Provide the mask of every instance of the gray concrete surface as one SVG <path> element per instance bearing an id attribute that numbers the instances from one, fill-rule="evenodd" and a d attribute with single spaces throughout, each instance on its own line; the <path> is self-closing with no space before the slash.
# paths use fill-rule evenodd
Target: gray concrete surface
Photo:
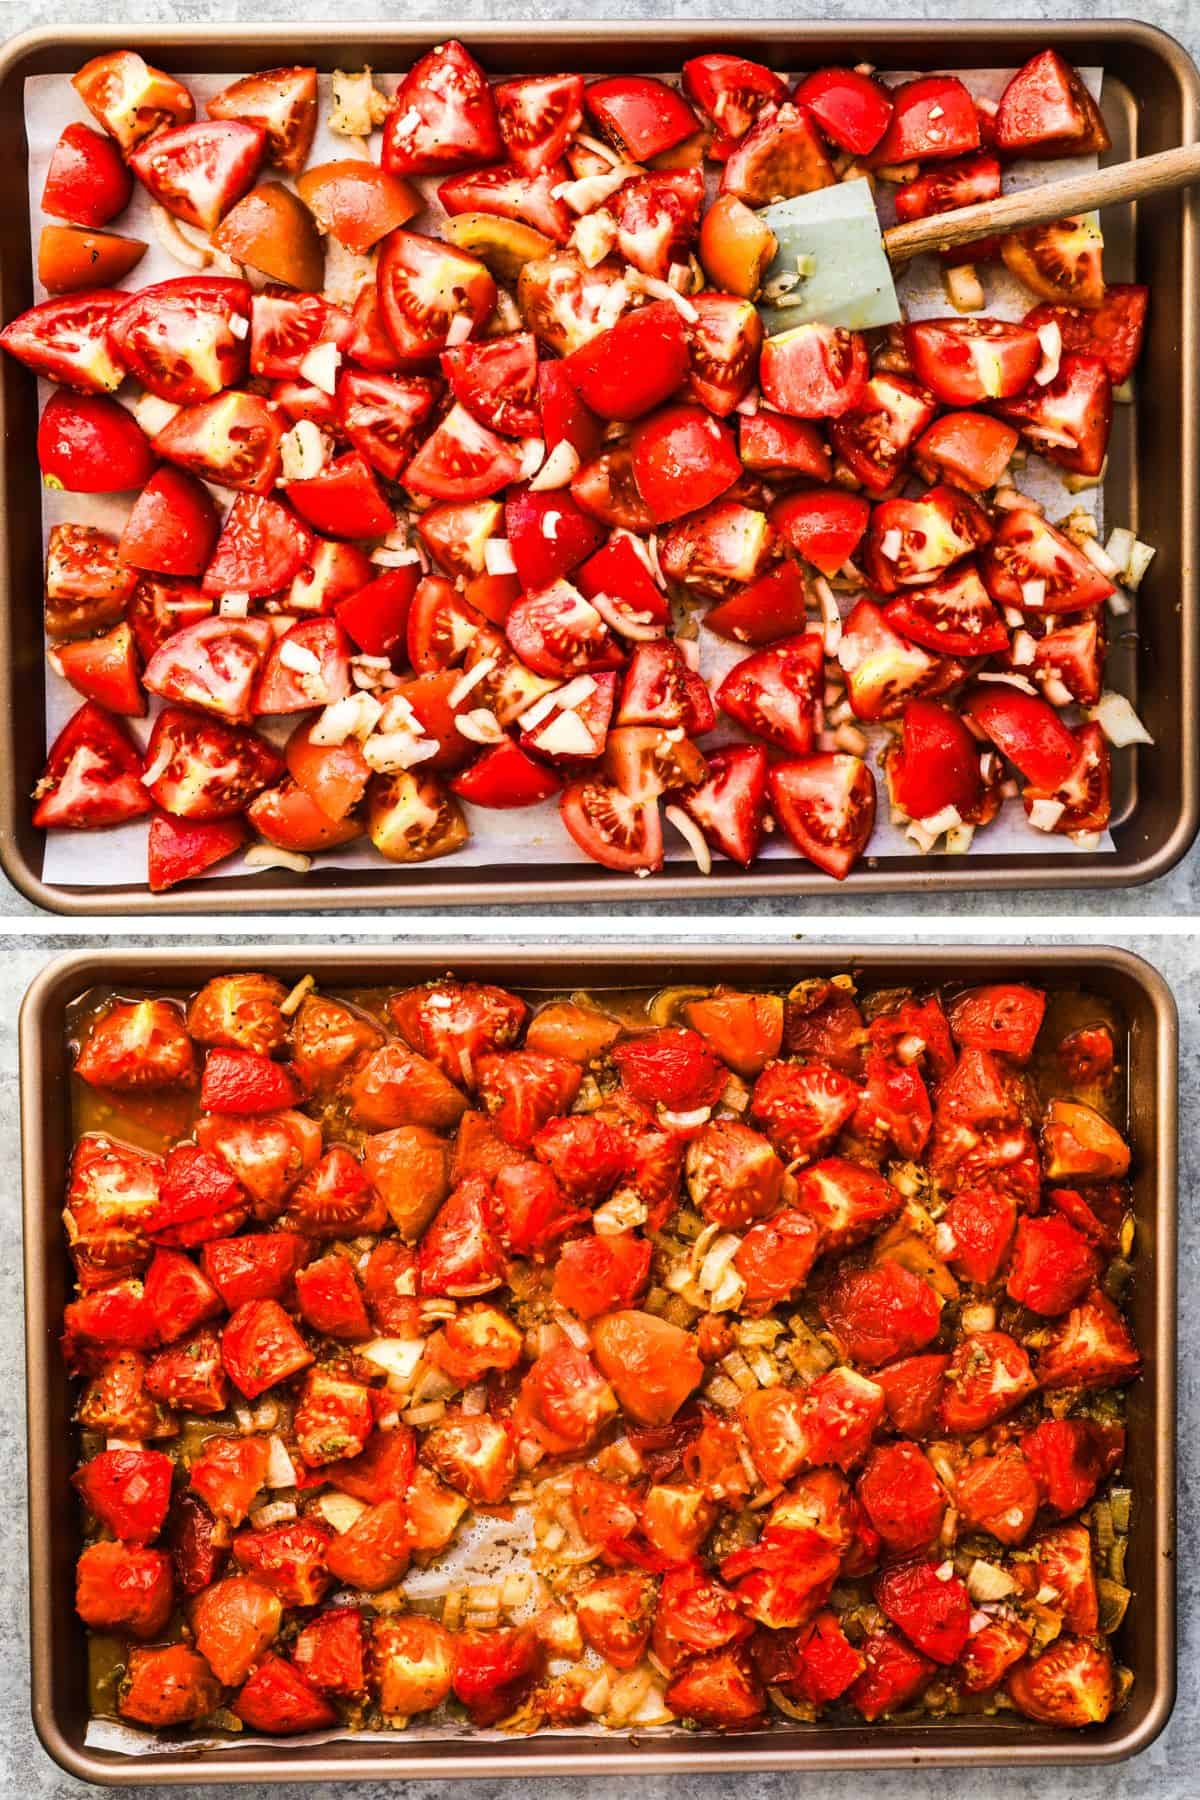
<path id="1" fill-rule="evenodd" d="M 285 5 L 257 0 L 160 0 L 150 5 L 118 0 L 90 9 L 79 0 L 29 6 L 20 0 L 0 0 L 0 35 L 38 26 L 104 22 L 196 24 L 261 22 L 264 16 L 289 22 L 335 17 L 341 22 L 431 18 L 460 20 L 468 36 L 470 21 L 626 19 L 794 19 L 801 34 L 805 18 L 830 21 L 862 19 L 874 10 L 867 0 L 679 0 L 454 0 L 428 0 L 421 6 L 388 5 L 385 0 L 295 0 Z M 983 894 L 913 901 L 903 896 L 854 901 L 835 892 L 805 899 L 732 899 L 721 902 L 721 915 L 745 918 L 818 918 L 824 914 L 856 912 L 883 919 L 912 912 L 981 918 L 1001 910 L 1005 916 L 1037 916 L 1052 910 L 1075 916 L 1114 914 L 1170 916 L 1200 911 L 1200 844 L 1176 869 L 1152 885 L 1113 894 L 1063 891 L 1050 908 L 1037 893 Z M 881 10 L 886 17 L 984 19 L 1025 15 L 1050 19 L 1128 16 L 1132 8 L 1077 0 L 1045 0 L 1007 5 L 985 0 L 890 0 Z M 1172 33 L 1200 60 L 1200 0 L 1154 0 L 1140 9 L 1139 18 Z M 0 918 L 43 915 L 0 877 Z M 700 900 L 678 909 L 651 899 L 630 910 L 648 919 L 681 911 L 703 916 L 714 904 Z M 567 906 L 557 909 L 563 916 L 606 917 L 612 908 L 602 902 L 587 907 Z M 413 910 L 404 916 L 416 929 L 438 915 Z"/>
<path id="2" fill-rule="evenodd" d="M 899 1772 L 871 1776 L 871 1792 L 886 1800 L 1021 1800 L 1033 1791 L 1042 1800 L 1195 1800 L 1200 1793 L 1200 1704 L 1196 1676 L 1200 1651 L 1200 1522 L 1196 1510 L 1200 1452 L 1190 1430 L 1200 1413 L 1200 1343 L 1190 1321 L 1189 1300 L 1200 1271 L 1200 1230 L 1190 1201 L 1200 1176 L 1200 1147 L 1187 1108 L 1182 1118 L 1181 1205 L 1181 1277 L 1184 1309 L 1181 1336 L 1179 1465 L 1180 1698 L 1173 1718 L 1160 1740 L 1133 1762 L 1110 1770 Z M 9 1279 L 0 1315 L 0 1368 L 9 1372 L 0 1386 L 0 1469 L 8 1470 L 0 1519 L 0 1737 L 0 1795 L 32 1800 L 61 1800 L 88 1790 L 53 1766 L 35 1739 L 28 1716 L 23 1402 L 20 1387 L 22 1337 L 18 1311 L 19 1251 L 16 1013 L 24 989 L 56 950 L 78 947 L 76 942 L 9 935 L 0 937 L 0 1189 L 9 1198 L 0 1209 L 0 1265 Z M 1156 964 L 1174 988 L 1182 1020 L 1181 1090 L 1189 1096 L 1200 1081 L 1200 947 L 1192 937 L 1128 937 L 1116 932 L 1105 935 Z M 859 1800 L 864 1784 L 861 1776 L 813 1776 L 805 1785 L 780 1774 L 740 1779 L 736 1792 L 747 1800 L 784 1800 L 800 1787 L 827 1800 Z M 725 1800 L 735 1789 L 726 1778 L 666 1777 L 637 1784 L 642 1800 Z M 522 1784 L 527 1800 L 618 1800 L 616 1779 L 579 1784 L 548 1780 Z M 469 1784 L 472 1800 L 507 1800 L 518 1791 L 509 1783 L 481 1781 Z M 382 1800 L 387 1788 L 381 1783 L 346 1788 L 347 1800 Z M 1024 935 L 1013 929 L 1006 941 L 1078 941 L 1080 933 Z M 423 1800 L 437 1783 L 402 1784 L 405 1794 Z M 740 942 L 745 933 L 727 928 L 713 938 Z M 254 1788 L 251 1800 L 268 1800 L 269 1787 Z"/>

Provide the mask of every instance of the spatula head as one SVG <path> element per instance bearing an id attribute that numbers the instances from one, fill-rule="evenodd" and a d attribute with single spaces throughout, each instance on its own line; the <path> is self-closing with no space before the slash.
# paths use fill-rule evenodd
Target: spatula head
<path id="1" fill-rule="evenodd" d="M 897 322 L 901 313 L 870 186 L 860 178 L 774 203 L 760 210 L 760 216 L 778 239 L 778 253 L 764 277 L 758 308 L 769 336 L 813 320 L 860 331 Z"/>

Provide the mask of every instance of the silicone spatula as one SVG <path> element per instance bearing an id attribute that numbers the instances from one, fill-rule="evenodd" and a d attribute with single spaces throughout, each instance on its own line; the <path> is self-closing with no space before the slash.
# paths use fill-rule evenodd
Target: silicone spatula
<path id="1" fill-rule="evenodd" d="M 919 254 L 959 246 L 987 237 L 1184 187 L 1200 180 L 1200 144 L 1194 144 L 1004 195 L 999 198 L 882 229 L 867 180 L 856 179 L 771 204 L 758 213 L 776 237 L 778 250 L 764 278 L 758 307 L 768 334 L 774 335 L 811 320 L 860 330 L 892 323 L 902 318 L 892 272 Z"/>

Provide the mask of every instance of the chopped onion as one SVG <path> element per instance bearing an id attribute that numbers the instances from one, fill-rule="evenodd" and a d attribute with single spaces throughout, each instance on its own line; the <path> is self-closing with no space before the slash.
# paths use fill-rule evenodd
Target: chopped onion
<path id="1" fill-rule="evenodd" d="M 250 597 L 248 593 L 240 591 L 230 591 L 222 594 L 218 608 L 219 616 L 227 618 L 244 619 L 248 617 Z"/>
<path id="2" fill-rule="evenodd" d="M 1115 617 L 1126 616 L 1132 609 L 1132 604 L 1127 593 L 1120 587 L 1116 587 L 1108 597 L 1107 604 L 1109 610 Z"/>
<path id="3" fill-rule="evenodd" d="M 373 565 L 383 568 L 398 568 L 416 563 L 424 565 L 419 549 L 409 546 L 402 548 L 390 548 L 385 545 L 378 545 L 370 552 L 369 559 Z"/>
<path id="4" fill-rule="evenodd" d="M 516 567 L 511 545 L 507 538 L 489 538 L 484 544 L 484 559 L 486 572 L 493 576 L 516 573 Z"/>
<path id="5" fill-rule="evenodd" d="M 1065 810 L 1064 804 L 1056 799 L 1043 798 L 1034 800 L 1030 806 L 1028 814 L 1029 823 L 1033 828 L 1045 832 L 1053 832 Z"/>
<path id="6" fill-rule="evenodd" d="M 309 419 L 300 419 L 283 436 L 280 443 L 282 476 L 286 481 L 310 479 L 320 474 L 327 460 L 327 449 L 325 437 L 315 422 Z"/>
<path id="7" fill-rule="evenodd" d="M 179 406 L 147 392 L 142 394 L 131 404 L 130 409 L 136 421 L 148 436 L 155 437 L 180 410 Z"/>
<path id="8" fill-rule="evenodd" d="M 836 598 L 827 580 L 818 574 L 812 581 L 812 590 L 817 599 L 822 618 L 825 654 L 829 657 L 836 657 L 842 640 L 842 621 Z"/>
<path id="9" fill-rule="evenodd" d="M 980 673 L 977 679 L 984 682 L 1013 686 L 1019 690 L 1029 694 L 1036 694 L 1036 688 L 1026 677 L 1016 674 L 1005 672 L 985 672 Z"/>
<path id="10" fill-rule="evenodd" d="M 578 450 L 564 438 L 550 452 L 530 481 L 530 491 L 553 491 L 566 486 L 573 480 L 581 465 Z"/>
<path id="11" fill-rule="evenodd" d="M 975 265 L 967 263 L 943 269 L 943 282 L 949 303 L 958 313 L 968 313 L 982 311 L 986 304 L 986 296 L 978 275 Z"/>
<path id="12" fill-rule="evenodd" d="M 968 1595 L 978 1604 L 1002 1600 L 1015 1591 L 1016 1583 L 1002 1567 L 983 1558 L 977 1558 L 967 1576 Z"/>
<path id="13" fill-rule="evenodd" d="M 446 701 L 451 709 L 455 708 L 482 682 L 491 674 L 496 665 L 497 658 L 493 656 L 483 656 L 471 670 L 464 674 L 450 691 Z"/>
<path id="14" fill-rule="evenodd" d="M 538 749 L 548 755 L 589 755 L 595 751 L 595 742 L 591 733 L 583 721 L 573 709 L 565 708 L 548 724 L 539 731 L 537 741 Z"/>
<path id="15" fill-rule="evenodd" d="M 1155 740 L 1147 730 L 1130 702 L 1125 696 L 1112 691 L 1104 691 L 1096 706 L 1089 710 L 1089 716 L 1099 724 L 1105 736 L 1114 746 L 1122 748 L 1135 744 L 1153 744 Z"/>
<path id="16" fill-rule="evenodd" d="M 546 449 L 544 440 L 539 437 L 529 437 L 520 441 L 521 472 L 523 479 L 529 480 L 538 473 L 545 459 Z"/>
<path id="17" fill-rule="evenodd" d="M 1124 585 L 1133 591 L 1137 591 L 1156 553 L 1155 547 L 1136 539 L 1125 571 Z"/>
<path id="18" fill-rule="evenodd" d="M 867 738 L 858 727 L 847 722 L 838 726 L 834 734 L 834 739 L 837 749 L 859 757 L 864 757 L 869 747 Z"/>
<path id="19" fill-rule="evenodd" d="M 297 1012 L 307 995 L 315 989 L 316 985 L 315 977 L 310 973 L 302 977 L 280 1004 L 279 1010 L 284 1017 L 292 1017 Z"/>
<path id="20" fill-rule="evenodd" d="M 884 533 L 880 543 L 880 554 L 887 560 L 891 562 L 897 561 L 902 551 L 903 538 L 900 530 L 893 527 Z"/>
<path id="21" fill-rule="evenodd" d="M 298 374 L 306 381 L 327 395 L 332 396 L 336 393 L 337 377 L 342 359 L 341 352 L 335 343 L 326 341 L 317 344 L 307 352 L 298 365 Z"/>
<path id="22" fill-rule="evenodd" d="M 1036 640 L 1028 631 L 1018 630 L 1011 641 L 1010 660 L 1018 668 L 1030 666 L 1034 663 L 1036 652 Z"/>
<path id="23" fill-rule="evenodd" d="M 962 855 L 969 851 L 976 829 L 974 824 L 963 823 L 950 829 L 946 834 L 945 850 L 949 854 Z"/>
<path id="24" fill-rule="evenodd" d="M 302 675 L 319 675 L 321 671 L 320 659 L 310 650 L 302 644 L 293 639 L 285 638 L 280 643 L 278 647 L 279 662 L 294 673 Z"/>
<path id="25" fill-rule="evenodd" d="M 164 250 L 176 260 L 197 271 L 207 268 L 213 259 L 213 253 L 210 247 L 198 245 L 187 238 L 181 229 L 179 222 L 158 203 L 151 202 L 151 217 L 156 236 Z"/>
<path id="26" fill-rule="evenodd" d="M 1037 609 L 1044 605 L 1046 597 L 1047 585 L 1044 579 L 1039 578 L 1026 580 L 1021 583 L 1021 590 L 1023 606 L 1028 609 Z"/>
<path id="27" fill-rule="evenodd" d="M 312 743 L 319 746 L 339 746 L 351 737 L 367 737 L 375 728 L 383 711 L 383 704 L 368 692 L 360 691 L 327 705 L 310 729 L 309 738 Z"/>
<path id="28" fill-rule="evenodd" d="M 454 347 L 467 341 L 471 336 L 475 320 L 469 312 L 463 311 L 458 313 L 451 319 L 446 337 L 447 347 Z"/>
<path id="29" fill-rule="evenodd" d="M 960 1321 L 964 1330 L 969 1333 L 989 1332 L 995 1329 L 996 1319 L 996 1309 L 991 1303 L 981 1302 L 966 1306 L 961 1310 Z"/>
<path id="30" fill-rule="evenodd" d="M 366 1503 L 340 1491 L 331 1491 L 320 1494 L 313 1504 L 313 1509 L 340 1535 L 349 1530 L 367 1509 Z"/>
<path id="31" fill-rule="evenodd" d="M 1088 537 L 1083 543 L 1081 547 L 1088 559 L 1101 573 L 1114 582 L 1120 578 L 1122 570 L 1109 555 L 1106 549 L 1100 545 L 1097 539 Z"/>
<path id="32" fill-rule="evenodd" d="M 637 271 L 630 271 L 626 278 L 631 286 L 653 298 L 670 301 L 687 323 L 697 323 L 700 314 L 692 301 L 680 293 L 670 283 Z"/>
<path id="33" fill-rule="evenodd" d="M 590 596 L 590 603 L 614 632 L 632 641 L 652 641 L 665 635 L 666 625 L 648 620 L 646 615 L 639 616 L 632 613 L 617 600 L 604 592 Z"/>
<path id="34" fill-rule="evenodd" d="M 595 268 L 612 251 L 617 239 L 617 225 L 611 214 L 599 206 L 578 219 L 571 234 L 570 245 L 588 268 Z"/>
<path id="35" fill-rule="evenodd" d="M 297 873 L 306 873 L 311 867 L 311 856 L 292 852 L 264 843 L 259 843 L 247 850 L 244 857 L 244 866 L 255 869 L 284 868 Z"/>

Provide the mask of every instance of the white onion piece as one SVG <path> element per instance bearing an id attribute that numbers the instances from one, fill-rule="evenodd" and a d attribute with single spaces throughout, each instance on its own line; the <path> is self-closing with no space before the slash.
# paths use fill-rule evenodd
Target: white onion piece
<path id="1" fill-rule="evenodd" d="M 712 856 L 707 842 L 699 826 L 680 806 L 670 804 L 665 807 L 665 816 L 676 828 L 687 843 L 701 873 L 707 876 L 712 871 Z"/>

